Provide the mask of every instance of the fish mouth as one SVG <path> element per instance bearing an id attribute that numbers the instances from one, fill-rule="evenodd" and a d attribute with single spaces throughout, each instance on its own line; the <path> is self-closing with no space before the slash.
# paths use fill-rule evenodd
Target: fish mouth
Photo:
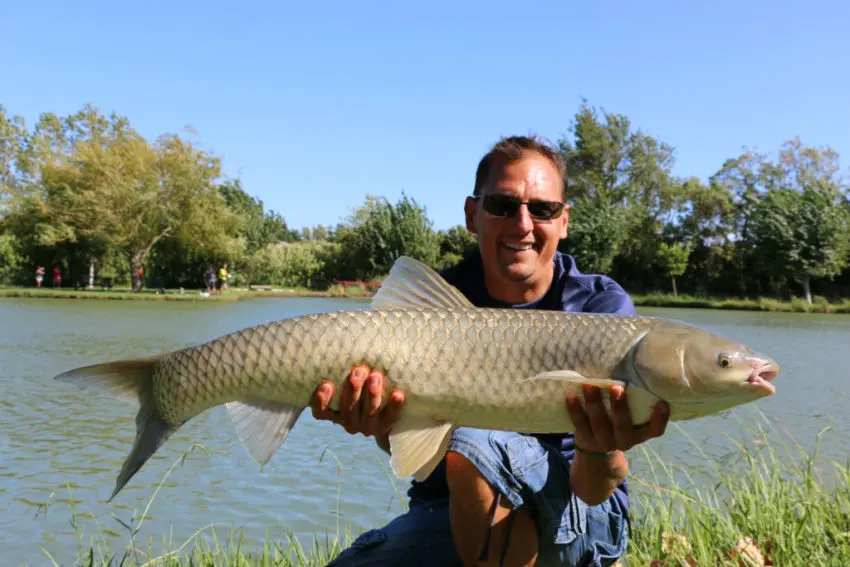
<path id="1" fill-rule="evenodd" d="M 768 395 L 774 394 L 777 388 L 771 383 L 778 375 L 779 368 L 777 364 L 773 362 L 765 362 L 755 366 L 747 381 L 748 383 L 753 384 Z"/>

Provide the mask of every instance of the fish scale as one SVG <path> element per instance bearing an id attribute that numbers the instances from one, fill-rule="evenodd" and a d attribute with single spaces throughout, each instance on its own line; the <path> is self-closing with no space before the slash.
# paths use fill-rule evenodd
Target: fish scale
<path id="1" fill-rule="evenodd" d="M 99 364 L 64 372 L 58 379 L 138 403 L 136 440 L 118 476 L 112 498 L 163 443 L 187 421 L 213 407 L 226 404 L 238 433 L 254 460 L 265 464 L 282 444 L 324 379 L 337 385 L 330 408 L 339 409 L 342 386 L 354 367 L 362 364 L 385 374 L 386 389 L 399 388 L 406 393 L 401 415 L 389 433 L 390 463 L 397 477 L 427 478 L 443 457 L 454 428 L 461 426 L 532 433 L 565 433 L 575 430 L 564 404 L 567 394 L 581 394 L 585 385 L 600 385 L 603 402 L 610 411 L 610 389 L 617 384 L 628 392 L 628 408 L 635 424 L 648 423 L 653 407 L 662 399 L 669 403 L 671 421 L 709 415 L 774 393 L 771 381 L 779 370 L 774 361 L 739 344 L 689 325 L 660 318 L 534 310 L 477 308 L 425 264 L 403 257 L 396 262 L 368 309 L 303 315 L 237 331 L 206 343 L 143 359 Z"/>

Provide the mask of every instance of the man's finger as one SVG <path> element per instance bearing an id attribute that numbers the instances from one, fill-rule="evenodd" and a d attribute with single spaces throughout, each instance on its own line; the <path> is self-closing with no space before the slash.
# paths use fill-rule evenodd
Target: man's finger
<path id="1" fill-rule="evenodd" d="M 400 417 L 405 397 L 404 392 L 398 389 L 394 389 L 390 394 L 387 405 L 381 413 L 380 422 L 380 429 L 382 433 L 387 433 Z"/>
<path id="2" fill-rule="evenodd" d="M 626 431 L 632 429 L 633 423 L 627 398 L 627 394 L 623 388 L 619 386 L 615 386 L 611 388 L 611 420 L 616 431 Z"/>
<path id="3" fill-rule="evenodd" d="M 576 436 L 586 437 L 592 439 L 593 435 L 588 416 L 582 406 L 579 396 L 575 395 L 568 395 L 566 401 L 567 409 L 574 426 Z"/>
<path id="4" fill-rule="evenodd" d="M 610 447 L 614 445 L 616 441 L 613 426 L 603 403 L 601 390 L 595 386 L 586 386 L 583 388 L 585 399 L 585 410 L 588 416 L 593 433 L 593 437 L 601 444 L 605 447 Z"/>
<path id="5" fill-rule="evenodd" d="M 379 412 L 382 401 L 383 381 L 383 375 L 379 372 L 374 372 L 368 376 L 365 386 L 366 393 L 365 398 L 360 405 L 361 409 L 361 428 L 364 435 L 373 435 L 377 433 L 380 425 L 380 417 Z"/>
<path id="6" fill-rule="evenodd" d="M 653 438 L 662 436 L 665 432 L 669 419 L 669 405 L 665 402 L 659 402 L 654 408 L 651 420 L 649 426 L 650 434 Z"/>
<path id="7" fill-rule="evenodd" d="M 359 420 L 359 409 L 357 405 L 360 401 L 363 386 L 367 373 L 367 369 L 361 366 L 353 368 L 348 380 L 346 380 L 341 398 L 341 412 L 343 417 L 346 421 Z"/>
<path id="8" fill-rule="evenodd" d="M 336 422 L 338 421 L 337 413 L 329 409 L 329 405 L 334 393 L 334 384 L 329 381 L 325 381 L 318 388 L 311 401 L 311 406 L 313 417 L 319 420 L 330 420 Z"/>

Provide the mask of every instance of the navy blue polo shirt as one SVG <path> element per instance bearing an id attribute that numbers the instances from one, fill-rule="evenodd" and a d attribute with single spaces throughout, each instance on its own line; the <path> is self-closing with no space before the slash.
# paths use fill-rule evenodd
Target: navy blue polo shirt
<path id="1" fill-rule="evenodd" d="M 546 293 L 538 300 L 525 304 L 512 305 L 493 299 L 487 292 L 480 252 L 476 252 L 460 263 L 442 271 L 441 275 L 467 297 L 473 305 L 480 307 L 555 310 L 570 312 L 589 312 L 634 315 L 635 309 L 630 297 L 622 287 L 609 277 L 601 275 L 585 274 L 579 271 L 572 256 L 556 252 L 553 260 L 554 266 L 553 281 Z M 425 501 L 449 497 L 444 460 L 424 482 L 414 481 L 408 493 L 411 505 Z M 534 434 L 541 442 L 557 448 L 571 461 L 575 453 L 573 433 L 560 434 Z M 629 503 L 626 480 L 615 491 L 615 496 L 627 511 Z"/>

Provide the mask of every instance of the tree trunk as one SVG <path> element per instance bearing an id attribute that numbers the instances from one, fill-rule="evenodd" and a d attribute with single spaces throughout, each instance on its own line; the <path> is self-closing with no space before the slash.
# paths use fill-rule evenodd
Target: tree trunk
<path id="1" fill-rule="evenodd" d="M 676 282 L 676 280 L 675 276 L 671 276 L 672 280 L 672 287 L 673 289 L 674 297 L 678 297 Z"/>
<path id="2" fill-rule="evenodd" d="M 88 283 L 87 287 L 90 289 L 94 288 L 95 265 L 93 261 L 90 261 L 89 266 L 89 274 Z"/>
<path id="3" fill-rule="evenodd" d="M 810 276 L 803 276 L 800 282 L 803 288 L 805 298 L 808 305 L 812 304 L 811 292 L 810 287 Z"/>
<path id="4" fill-rule="evenodd" d="M 141 287 L 142 281 L 139 272 L 146 254 L 141 252 L 132 255 L 130 258 L 130 264 L 132 292 L 137 293 L 141 291 Z"/>
<path id="5" fill-rule="evenodd" d="M 142 278 L 139 272 L 143 264 L 146 260 L 153 246 L 155 245 L 170 232 L 170 228 L 166 228 L 159 234 L 152 238 L 149 244 L 145 248 L 134 250 L 130 250 L 129 253 L 132 287 L 132 292 L 137 293 L 141 291 L 142 283 Z"/>

